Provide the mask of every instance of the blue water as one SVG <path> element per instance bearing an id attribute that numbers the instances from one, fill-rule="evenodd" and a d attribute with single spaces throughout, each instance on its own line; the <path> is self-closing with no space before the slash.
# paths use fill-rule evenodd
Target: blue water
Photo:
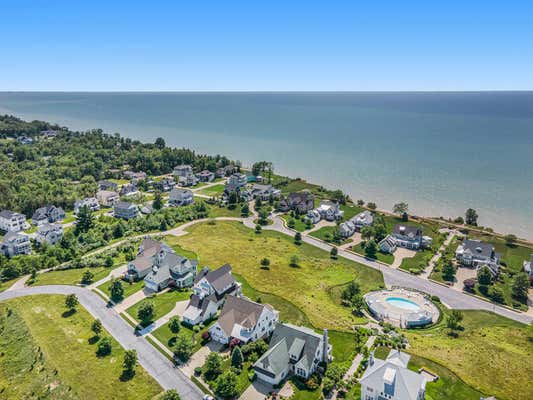
<path id="1" fill-rule="evenodd" d="M 375 201 L 380 208 L 389 209 L 400 200 L 408 203 L 414 214 L 453 217 L 463 214 L 468 206 L 477 209 L 482 223 L 503 232 L 510 232 L 533 239 L 533 92 L 435 93 L 7 93 L 0 93 L 0 112 L 8 112 L 25 118 L 54 121 L 76 129 L 100 128 L 150 142 L 162 135 L 170 145 L 190 147 L 204 153 L 220 153 L 242 161 L 248 165 L 259 159 L 272 160 L 278 173 L 303 177 L 328 187 L 340 187 L 354 198 Z"/>
<path id="2" fill-rule="evenodd" d="M 387 303 L 398 308 L 399 308 L 410 311 L 418 311 L 420 308 L 417 304 L 409 300 L 403 298 L 391 297 L 390 297 L 386 299 Z"/>

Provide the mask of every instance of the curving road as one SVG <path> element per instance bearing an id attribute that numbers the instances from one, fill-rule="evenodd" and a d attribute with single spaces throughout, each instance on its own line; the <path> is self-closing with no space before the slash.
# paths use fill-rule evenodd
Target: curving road
<path id="1" fill-rule="evenodd" d="M 135 349 L 137 352 L 139 364 L 157 381 L 164 390 L 176 389 L 183 399 L 201 400 L 204 394 L 176 367 L 143 337 L 136 336 L 132 327 L 121 318 L 117 312 L 107 306 L 104 300 L 92 291 L 81 287 L 62 285 L 43 286 L 16 288 L 0 293 L 0 301 L 29 295 L 52 294 L 58 294 L 62 295 L 75 294 L 85 309 L 94 317 L 100 320 L 107 331 L 126 349 Z"/>

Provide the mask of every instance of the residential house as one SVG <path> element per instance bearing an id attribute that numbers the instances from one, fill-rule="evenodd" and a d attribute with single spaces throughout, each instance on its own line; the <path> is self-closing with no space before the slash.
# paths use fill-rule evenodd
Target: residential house
<path id="1" fill-rule="evenodd" d="M 524 261 L 523 266 L 524 266 L 524 270 L 528 275 L 531 278 L 529 279 L 533 278 L 533 254 L 531 255 L 531 259 L 528 263 L 528 261 Z"/>
<path id="2" fill-rule="evenodd" d="M 340 235 L 345 238 L 352 236 L 356 232 L 361 230 L 363 226 L 368 226 L 372 225 L 374 220 L 373 215 L 370 211 L 364 211 L 354 216 L 349 220 L 340 224 L 339 229 Z"/>
<path id="3" fill-rule="evenodd" d="M 139 193 L 139 191 L 136 185 L 137 184 L 131 183 L 130 184 L 126 184 L 122 186 L 119 193 L 120 193 L 120 196 L 128 196 L 135 195 Z"/>
<path id="4" fill-rule="evenodd" d="M 53 245 L 57 243 L 62 239 L 63 235 L 63 226 L 60 224 L 54 224 L 46 223 L 39 226 L 36 233 L 35 239 L 37 243 L 42 244 L 47 243 L 45 244 Z"/>
<path id="5" fill-rule="evenodd" d="M 99 190 L 96 194 L 96 197 L 99 203 L 103 206 L 107 207 L 111 207 L 115 205 L 120 199 L 120 197 L 118 193 L 114 191 L 103 190 Z"/>
<path id="6" fill-rule="evenodd" d="M 147 215 L 151 214 L 153 212 L 153 208 L 152 204 L 144 204 L 140 209 L 141 213 Z"/>
<path id="7" fill-rule="evenodd" d="M 304 191 L 290 193 L 287 197 L 283 197 L 280 201 L 279 205 L 279 209 L 284 212 L 292 210 L 297 212 L 301 215 L 305 214 L 314 208 L 315 195 L 305 189 Z"/>
<path id="8" fill-rule="evenodd" d="M 426 378 L 421 374 L 408 369 L 408 363 L 411 356 L 406 353 L 395 350 L 391 350 L 385 360 L 375 358 L 372 351 L 369 359 L 367 369 L 359 381 L 361 385 L 361 400 L 425 400 Z"/>
<path id="9" fill-rule="evenodd" d="M 48 205 L 37 209 L 34 213 L 32 217 L 32 223 L 38 226 L 47 223 L 52 223 L 63 220 L 65 217 L 65 213 L 62 207 L 56 207 L 53 205 Z"/>
<path id="10" fill-rule="evenodd" d="M 8 257 L 18 256 L 16 255 L 31 254 L 31 243 L 28 235 L 18 232 L 9 231 L 3 238 L 0 247 L 1 253 Z"/>
<path id="11" fill-rule="evenodd" d="M 387 253 L 391 253 L 395 251 L 398 246 L 412 250 L 418 250 L 430 246 L 432 242 L 432 238 L 427 236 L 423 236 L 421 227 L 399 224 L 394 227 L 392 234 L 388 236 L 379 243 L 380 250 Z"/>
<path id="12" fill-rule="evenodd" d="M 339 203 L 326 200 L 322 200 L 317 208 L 308 212 L 307 216 L 309 220 L 314 223 L 318 222 L 322 219 L 329 221 L 336 221 L 342 219 L 344 211 L 340 209 Z"/>
<path id="13" fill-rule="evenodd" d="M 198 178 L 194 175 L 193 171 L 192 166 L 188 165 L 179 165 L 174 168 L 173 173 L 178 179 L 178 183 L 182 186 L 195 186 L 198 182 Z"/>
<path id="14" fill-rule="evenodd" d="M 236 168 L 235 167 L 234 165 L 226 165 L 228 166 L 217 168 L 215 175 L 218 178 L 222 178 L 226 176 L 228 176 L 234 173 Z"/>
<path id="15" fill-rule="evenodd" d="M 99 190 L 111 191 L 116 192 L 118 191 L 118 185 L 117 183 L 105 180 L 102 180 L 98 181 L 98 186 Z"/>
<path id="16" fill-rule="evenodd" d="M 85 207 L 86 207 L 91 211 L 96 211 L 100 209 L 100 205 L 95 197 L 91 197 L 80 200 L 76 200 L 74 204 L 74 213 L 76 214 L 78 213 L 80 208 Z"/>
<path id="17" fill-rule="evenodd" d="M 121 201 L 119 201 L 114 204 L 114 216 L 117 218 L 127 219 L 125 220 L 132 219 L 138 217 L 139 211 L 137 205 L 133 203 Z"/>
<path id="18" fill-rule="evenodd" d="M 44 139 L 49 139 L 57 137 L 58 131 L 52 130 L 42 130 L 44 131 L 40 131 L 40 135 L 43 136 Z"/>
<path id="19" fill-rule="evenodd" d="M 169 205 L 176 206 L 182 206 L 189 205 L 194 203 L 194 198 L 192 190 L 177 188 L 173 188 L 169 195 Z"/>
<path id="20" fill-rule="evenodd" d="M 128 171 L 124 171 L 123 174 L 124 178 L 129 180 L 133 183 L 135 184 L 142 180 L 144 180 L 148 177 L 146 173 L 141 171 L 140 172 Z"/>
<path id="21" fill-rule="evenodd" d="M 236 173 L 231 175 L 228 179 L 226 186 L 231 190 L 245 186 L 248 182 L 247 177 L 245 174 L 241 173 Z"/>
<path id="22" fill-rule="evenodd" d="M 33 143 L 33 139 L 31 137 L 25 136 L 19 136 L 17 139 L 18 142 L 23 145 L 29 145 Z"/>
<path id="23" fill-rule="evenodd" d="M 168 192 L 172 190 L 176 185 L 176 183 L 174 179 L 170 177 L 166 177 L 160 180 L 161 181 L 154 182 L 154 188 L 162 192 Z"/>
<path id="24" fill-rule="evenodd" d="M 192 286 L 197 270 L 197 260 L 190 260 L 185 257 L 178 255 L 172 252 L 161 251 L 151 258 L 151 270 L 144 278 L 145 287 L 153 291 L 159 291 L 170 285 L 180 288 L 183 288 Z"/>
<path id="25" fill-rule="evenodd" d="M 241 285 L 236 281 L 231 272 L 231 266 L 226 264 L 215 270 L 211 271 L 206 266 L 196 277 L 194 282 L 193 291 L 189 304 L 183 315 L 184 322 L 193 325 L 206 321 L 215 315 L 227 295 L 241 296 Z"/>
<path id="26" fill-rule="evenodd" d="M 251 191 L 253 199 L 258 198 L 264 201 L 268 201 L 271 197 L 275 199 L 279 198 L 281 194 L 281 190 L 274 188 L 272 185 L 254 184 Z"/>
<path id="27" fill-rule="evenodd" d="M 317 371 L 319 363 L 324 362 L 326 363 L 332 360 L 331 354 L 332 348 L 329 343 L 327 329 L 321 335 L 309 328 L 286 324 L 278 323 L 271 337 L 268 350 L 261 356 L 253 366 L 255 372 L 258 379 L 273 385 L 277 385 L 288 376 L 293 374 L 304 379 L 308 378 Z"/>
<path id="28" fill-rule="evenodd" d="M 138 252 L 135 259 L 129 262 L 127 267 L 127 271 L 124 276 L 124 279 L 131 282 L 141 280 L 150 272 L 153 265 L 153 257 L 161 253 L 173 253 L 174 251 L 167 244 L 154 240 L 148 236 L 144 238 L 139 246 Z"/>
<path id="29" fill-rule="evenodd" d="M 237 339 L 241 343 L 247 343 L 270 335 L 273 331 L 277 321 L 279 320 L 279 312 L 275 310 L 269 304 L 260 304 L 244 298 L 230 295 L 226 298 L 219 317 L 217 321 L 209 330 L 212 339 L 223 344 L 229 344 L 230 340 Z"/>
<path id="30" fill-rule="evenodd" d="M 210 182 L 214 180 L 215 176 L 216 175 L 212 172 L 207 170 L 204 170 L 199 173 L 195 176 L 199 179 L 200 182 Z"/>
<path id="31" fill-rule="evenodd" d="M 500 261 L 500 254 L 496 252 L 494 246 L 489 243 L 485 243 L 479 240 L 466 239 L 456 248 L 456 259 L 460 265 L 471 267 L 478 269 L 486 265 L 494 275 L 497 275 L 499 271 Z"/>
<path id="32" fill-rule="evenodd" d="M 8 210 L 2 210 L 0 213 L 0 230 L 7 232 L 16 232 L 24 230 L 28 227 L 26 220 L 26 216 L 23 214 Z"/>

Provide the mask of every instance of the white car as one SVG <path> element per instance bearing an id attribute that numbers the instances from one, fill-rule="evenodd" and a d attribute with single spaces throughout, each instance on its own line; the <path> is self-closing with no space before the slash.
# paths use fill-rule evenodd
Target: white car
<path id="1" fill-rule="evenodd" d="M 206 394 L 203 396 L 203 400 L 213 400 L 215 399 L 211 396 Z"/>

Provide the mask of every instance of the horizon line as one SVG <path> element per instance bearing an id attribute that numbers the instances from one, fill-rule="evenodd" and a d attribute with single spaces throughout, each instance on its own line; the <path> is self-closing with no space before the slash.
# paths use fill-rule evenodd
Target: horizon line
<path id="1" fill-rule="evenodd" d="M 354 93 L 389 93 L 393 94 L 410 93 L 524 93 L 533 92 L 533 89 L 481 89 L 477 90 L 0 90 L 0 93 L 129 93 L 133 94 L 140 93 L 162 93 L 197 94 L 219 93 L 221 94 L 242 93 L 282 93 L 286 94 L 309 93 L 349 94 Z"/>

